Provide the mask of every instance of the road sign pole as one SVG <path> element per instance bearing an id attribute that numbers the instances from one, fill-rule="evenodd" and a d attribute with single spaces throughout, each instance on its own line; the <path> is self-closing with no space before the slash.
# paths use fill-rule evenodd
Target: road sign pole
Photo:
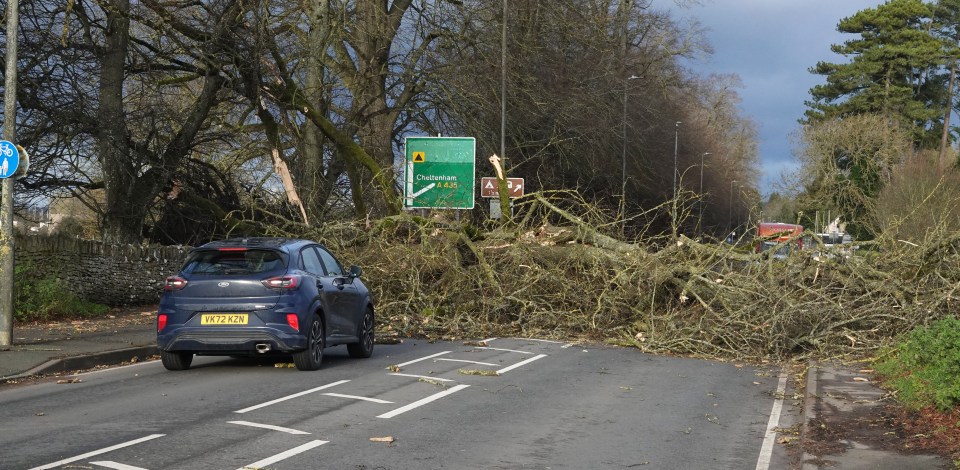
<path id="1" fill-rule="evenodd" d="M 13 212 L 14 179 L 9 177 L 2 179 L 2 203 L 0 203 L 0 347 L 8 347 L 12 345 L 13 332 L 14 302 L 13 295 L 14 255 Z M 16 114 L 17 78 L 16 74 L 17 50 L 18 0 L 8 0 L 6 7 L 6 48 L 3 139 L 12 142 L 16 142 Z"/>

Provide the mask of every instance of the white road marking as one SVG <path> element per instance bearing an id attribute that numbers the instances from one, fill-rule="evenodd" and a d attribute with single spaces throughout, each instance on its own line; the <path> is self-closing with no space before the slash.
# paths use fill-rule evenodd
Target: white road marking
<path id="1" fill-rule="evenodd" d="M 388 373 L 388 375 L 397 376 L 408 377 L 422 379 L 433 380 L 443 382 L 452 382 L 455 380 L 436 377 L 410 374 L 398 373 Z"/>
<path id="2" fill-rule="evenodd" d="M 557 344 L 565 344 L 565 342 L 559 341 L 531 338 L 514 338 L 512 339 L 531 341 L 548 343 Z"/>
<path id="3" fill-rule="evenodd" d="M 308 390 L 284 397 L 273 400 L 257 405 L 242 409 L 234 412 L 236 413 L 244 413 L 258 409 L 278 403 L 305 395 L 321 390 L 333 387 L 334 386 L 349 382 L 349 380 L 342 380 Z"/>
<path id="4" fill-rule="evenodd" d="M 497 364 L 483 362 L 467 360 L 455 359 L 439 358 L 434 361 L 445 361 L 452 362 L 467 363 L 479 365 L 492 366 L 497 366 Z"/>
<path id="5" fill-rule="evenodd" d="M 563 349 L 569 348 L 575 345 L 572 343 L 568 344 L 566 344 L 560 347 Z"/>
<path id="6" fill-rule="evenodd" d="M 769 470 L 773 447 L 777 433 L 776 429 L 779 423 L 783 402 L 783 397 L 787 379 L 787 375 L 786 371 L 782 371 L 779 381 L 776 396 L 767 426 L 766 433 L 761 449 L 756 468 L 756 470 Z"/>
<path id="7" fill-rule="evenodd" d="M 330 441 L 314 440 L 302 445 L 262 460 L 246 465 L 237 470 L 259 469 L 314 448 L 320 446 L 329 442 Z"/>
<path id="8" fill-rule="evenodd" d="M 144 437 L 98 450 L 87 453 L 34 468 L 29 470 L 45 470 L 58 467 L 73 462 L 109 452 L 122 448 L 134 445 L 154 439 L 165 436 L 165 434 L 153 434 Z"/>
<path id="9" fill-rule="evenodd" d="M 509 349 L 500 348 L 484 347 L 478 347 L 475 349 L 488 350 L 518 353 L 531 355 L 536 353 L 526 351 Z"/>
<path id="10" fill-rule="evenodd" d="M 110 461 L 99 461 L 97 462 L 90 462 L 91 465 L 95 465 L 113 469 L 118 470 L 148 470 L 143 468 L 119 463 Z"/>
<path id="11" fill-rule="evenodd" d="M 453 352 L 451 351 L 442 351 L 444 352 L 437 353 L 432 355 L 417 359 L 406 362 L 401 364 L 397 364 L 397 367 L 402 367 L 418 362 L 426 360 L 443 355 Z"/>
<path id="12" fill-rule="evenodd" d="M 381 418 L 388 419 L 414 409 L 429 403 L 456 392 L 470 386 L 465 384 L 460 384 L 448 389 L 404 406 L 378 416 L 376 418 Z"/>
<path id="13" fill-rule="evenodd" d="M 540 359 L 548 355 L 541 354 L 534 357 L 525 360 L 507 367 L 501 369 L 497 371 L 498 374 L 502 374 L 511 370 L 515 369 L 532 362 Z"/>
<path id="14" fill-rule="evenodd" d="M 282 432 L 290 434 L 299 435 L 308 435 L 311 433 L 288 428 L 265 424 L 255 423 L 247 421 L 228 421 L 228 424 L 233 424 L 253 427 L 260 428 Z"/>
<path id="15" fill-rule="evenodd" d="M 333 393 L 325 393 L 322 395 L 344 398 L 360 400 L 383 404 L 392 404 L 393 402 L 380 399 L 358 396 L 341 394 Z"/>
<path id="16" fill-rule="evenodd" d="M 493 338 L 488 338 L 481 341 L 479 342 L 484 343 L 488 343 L 495 340 L 500 339 L 496 337 L 491 337 Z"/>
<path id="17" fill-rule="evenodd" d="M 160 366 L 156 361 L 150 361 L 146 362 L 138 362 L 138 363 L 121 366 L 106 368 L 97 370 L 74 374 L 70 375 L 72 377 L 80 377 L 90 375 L 97 374 L 110 371 L 115 371 L 124 369 L 128 368 L 139 367 L 150 364 Z"/>

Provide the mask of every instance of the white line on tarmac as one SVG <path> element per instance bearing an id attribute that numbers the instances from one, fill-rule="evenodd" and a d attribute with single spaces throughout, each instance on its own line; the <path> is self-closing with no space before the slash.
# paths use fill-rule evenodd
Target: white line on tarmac
<path id="1" fill-rule="evenodd" d="M 349 380 L 342 380 L 308 390 L 284 397 L 273 400 L 236 411 L 234 413 L 244 413 L 268 406 L 305 395 L 321 390 L 345 383 L 349 382 Z"/>
<path id="2" fill-rule="evenodd" d="M 467 363 L 479 365 L 493 366 L 497 366 L 497 364 L 483 362 L 467 360 L 455 359 L 440 358 L 435 361 L 445 361 L 452 362 Z"/>
<path id="3" fill-rule="evenodd" d="M 476 349 L 487 350 L 518 353 L 531 355 L 536 353 L 526 351 L 509 349 L 500 348 L 484 347 L 476 347 Z"/>
<path id="4" fill-rule="evenodd" d="M 549 340 L 532 338 L 514 338 L 512 339 L 531 341 L 548 343 L 557 344 L 565 344 L 564 342 L 560 341 Z"/>
<path id="5" fill-rule="evenodd" d="M 97 462 L 90 462 L 90 464 L 113 469 L 118 470 L 148 470 L 143 468 L 119 463 L 110 461 L 99 461 Z"/>
<path id="6" fill-rule="evenodd" d="M 315 440 L 286 451 L 267 458 L 247 465 L 237 470 L 259 469 L 314 448 L 320 446 L 329 442 L 330 441 Z"/>
<path id="7" fill-rule="evenodd" d="M 324 393 L 323 395 L 335 397 L 353 399 L 383 404 L 392 404 L 393 402 L 380 399 L 358 396 L 341 394 L 333 393 Z"/>
<path id="8" fill-rule="evenodd" d="M 437 353 L 432 355 L 417 359 L 406 362 L 401 364 L 397 364 L 397 367 L 402 367 L 418 362 L 426 360 L 443 355 L 444 355 L 449 353 L 453 351 L 442 351 L 444 352 Z"/>
<path id="9" fill-rule="evenodd" d="M 779 423 L 783 403 L 783 399 L 787 377 L 785 369 L 781 373 L 773 406 L 768 422 L 765 436 L 755 470 L 769 470 L 773 447 L 777 433 L 776 429 Z"/>
<path id="10" fill-rule="evenodd" d="M 491 337 L 493 338 L 488 338 L 481 341 L 479 342 L 484 343 L 488 343 L 495 340 L 500 339 L 496 337 Z"/>
<path id="11" fill-rule="evenodd" d="M 308 435 L 311 433 L 288 428 L 265 424 L 255 423 L 247 421 L 228 421 L 227 424 L 234 424 L 239 425 L 259 428 L 277 431 L 295 435 Z"/>
<path id="12" fill-rule="evenodd" d="M 452 382 L 455 380 L 436 377 L 410 374 L 398 373 L 388 373 L 388 375 L 397 376 L 408 377 L 422 379 L 433 380 L 443 382 Z"/>
<path id="13" fill-rule="evenodd" d="M 106 368 L 97 370 L 74 374 L 70 375 L 73 377 L 78 377 L 102 373 L 104 372 L 121 370 L 128 368 L 138 367 L 151 364 L 158 365 L 156 361 L 149 361 L 145 362 L 138 362 L 138 363 L 121 366 Z"/>
<path id="14" fill-rule="evenodd" d="M 540 359 L 548 355 L 541 354 L 534 357 L 525 360 L 507 367 L 501 369 L 497 371 L 498 374 L 502 374 L 511 370 L 515 369 L 532 362 Z"/>
<path id="15" fill-rule="evenodd" d="M 153 434 L 144 437 L 98 450 L 87 453 L 34 468 L 29 470 L 45 470 L 58 467 L 73 462 L 109 452 L 122 448 L 134 445 L 154 439 L 165 436 L 165 434 Z"/>
<path id="16" fill-rule="evenodd" d="M 396 416 L 419 407 L 434 401 L 468 387 L 470 386 L 465 384 L 461 384 L 427 397 L 394 410 L 377 416 L 377 418 L 381 418 L 388 419 Z"/>

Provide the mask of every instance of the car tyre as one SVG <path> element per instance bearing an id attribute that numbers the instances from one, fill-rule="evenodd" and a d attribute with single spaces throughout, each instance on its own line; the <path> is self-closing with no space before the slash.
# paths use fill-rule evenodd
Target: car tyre
<path id="1" fill-rule="evenodd" d="M 371 357 L 374 348 L 375 340 L 375 331 L 374 314 L 372 309 L 368 307 L 358 328 L 358 342 L 346 345 L 351 358 L 367 358 Z"/>
<path id="2" fill-rule="evenodd" d="M 162 364 L 167 370 L 176 371 L 185 370 L 189 368 L 192 362 L 194 355 L 188 352 L 170 352 L 161 350 L 160 352 Z"/>
<path id="3" fill-rule="evenodd" d="M 320 368 L 323 357 L 323 350 L 325 346 L 325 339 L 322 322 L 318 317 L 314 316 L 309 329 L 308 344 L 306 349 L 293 354 L 294 366 L 301 371 L 314 371 Z"/>

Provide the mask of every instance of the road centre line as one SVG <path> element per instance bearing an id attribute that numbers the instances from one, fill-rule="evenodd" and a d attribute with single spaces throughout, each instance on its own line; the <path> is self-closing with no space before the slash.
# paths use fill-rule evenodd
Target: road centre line
<path id="1" fill-rule="evenodd" d="M 783 403 L 783 399 L 787 378 L 786 370 L 782 370 L 780 376 L 773 406 L 768 422 L 765 436 L 757 462 L 756 470 L 765 470 L 769 469 L 778 426 Z"/>
<path id="2" fill-rule="evenodd" d="M 455 380 L 436 377 L 410 374 L 398 373 L 388 373 L 388 375 L 397 376 L 407 377 L 445 382 L 452 382 Z"/>
<path id="3" fill-rule="evenodd" d="M 541 354 L 534 357 L 525 360 L 507 367 L 501 369 L 496 372 L 499 374 L 504 374 L 504 373 L 540 359 L 547 356 L 546 354 Z"/>
<path id="4" fill-rule="evenodd" d="M 496 351 L 509 352 L 532 355 L 536 353 L 526 351 L 509 349 L 500 348 L 484 347 L 476 347 L 475 349 Z"/>
<path id="5" fill-rule="evenodd" d="M 259 469 L 283 460 L 327 443 L 330 441 L 314 440 L 302 445 L 275 455 L 247 465 L 237 470 Z"/>
<path id="6" fill-rule="evenodd" d="M 467 360 L 455 359 L 439 358 L 434 361 L 443 361 L 454 362 L 467 363 L 479 365 L 493 366 L 497 366 L 497 364 L 483 362 Z"/>
<path id="7" fill-rule="evenodd" d="M 443 355 L 453 352 L 451 351 L 442 351 L 442 352 L 431 355 L 396 365 L 398 367 L 402 367 L 418 362 L 426 360 Z"/>
<path id="8" fill-rule="evenodd" d="M 99 461 L 97 462 L 90 462 L 91 465 L 94 465 L 113 469 L 118 470 L 148 470 L 143 468 L 119 463 L 110 461 Z"/>
<path id="9" fill-rule="evenodd" d="M 380 399 L 358 396 L 341 394 L 333 393 L 324 393 L 323 395 L 335 397 L 353 399 L 373 402 L 383 404 L 392 404 L 393 402 Z"/>
<path id="10" fill-rule="evenodd" d="M 153 434 L 141 438 L 112 446 L 97 450 L 73 457 L 30 469 L 31 470 L 45 470 L 58 467 L 73 462 L 109 452 L 126 447 L 134 445 L 154 439 L 165 436 L 165 434 Z"/>
<path id="11" fill-rule="evenodd" d="M 461 384 L 453 387 L 404 406 L 383 414 L 377 416 L 377 418 L 389 419 L 396 416 L 419 407 L 439 399 L 470 386 L 465 384 Z"/>
<path id="12" fill-rule="evenodd" d="M 349 382 L 349 380 L 342 380 L 304 391 L 295 394 L 280 398 L 239 410 L 234 412 L 241 414 L 292 399 L 318 391 Z"/>
<path id="13" fill-rule="evenodd" d="M 271 430 L 297 435 L 308 435 L 311 433 L 288 428 L 265 424 L 255 423 L 247 421 L 228 421 L 227 424 L 234 424 L 239 425 L 259 428 Z"/>

